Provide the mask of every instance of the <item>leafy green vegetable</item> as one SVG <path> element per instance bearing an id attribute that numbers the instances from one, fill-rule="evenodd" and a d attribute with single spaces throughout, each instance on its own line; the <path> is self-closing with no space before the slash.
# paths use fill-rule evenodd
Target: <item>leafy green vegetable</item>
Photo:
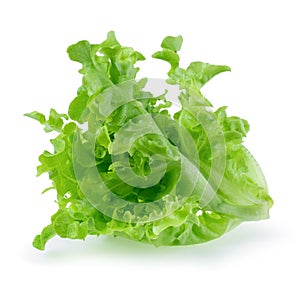
<path id="1" fill-rule="evenodd" d="M 58 211 L 51 217 L 51 221 L 33 241 L 33 246 L 43 251 L 48 240 L 57 235 L 63 238 L 84 239 L 89 235 L 111 234 L 155 245 L 187 245 L 205 242 L 219 237 L 244 221 L 258 220 L 268 218 L 269 210 L 273 203 L 262 171 L 250 153 L 242 144 L 249 129 L 248 121 L 235 116 L 227 116 L 225 106 L 214 111 L 211 104 L 202 94 L 200 90 L 215 75 L 230 70 L 229 66 L 221 66 L 200 62 L 193 62 L 185 69 L 181 67 L 178 53 L 182 44 L 182 37 L 166 37 L 161 44 L 162 50 L 152 56 L 170 63 L 167 82 L 180 87 L 179 99 L 169 98 L 167 92 L 157 97 L 147 89 L 147 78 L 136 80 L 137 71 L 136 62 L 145 59 L 142 54 L 129 47 L 121 46 L 113 32 L 109 32 L 105 41 L 100 44 L 91 44 L 87 41 L 81 41 L 67 49 L 70 59 L 83 64 L 79 72 L 83 75 L 82 85 L 78 90 L 76 96 L 69 106 L 68 115 L 58 113 L 52 108 L 48 119 L 42 114 L 35 111 L 25 115 L 36 120 L 43 125 L 46 132 L 56 131 L 58 135 L 52 140 L 53 152 L 45 151 L 39 157 L 40 164 L 37 168 L 37 176 L 47 172 L 53 185 L 45 190 L 53 189 L 57 191 Z"/>

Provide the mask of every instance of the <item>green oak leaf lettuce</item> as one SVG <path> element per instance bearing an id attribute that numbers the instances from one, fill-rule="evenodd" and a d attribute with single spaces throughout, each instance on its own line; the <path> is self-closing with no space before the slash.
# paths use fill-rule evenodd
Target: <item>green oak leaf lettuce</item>
<path id="1" fill-rule="evenodd" d="M 217 74 L 230 70 L 229 66 L 213 65 L 202 62 L 193 62 L 186 68 L 181 67 L 179 53 L 182 43 L 182 37 L 166 37 L 161 44 L 162 50 L 153 54 L 153 58 L 164 60 L 170 64 L 167 83 L 179 86 L 180 92 L 178 99 L 181 107 L 173 114 L 169 108 L 173 106 L 175 99 L 168 99 L 167 93 L 156 96 L 146 89 L 147 78 L 136 80 L 138 69 L 136 63 L 145 59 L 143 55 L 132 48 L 122 46 L 117 40 L 113 32 L 109 32 L 105 41 L 99 44 L 91 44 L 87 41 L 81 41 L 69 47 L 67 51 L 70 59 L 81 64 L 82 84 L 77 91 L 77 96 L 70 102 L 68 114 L 60 114 L 51 108 L 49 117 L 35 111 L 25 115 L 42 123 L 46 132 L 54 131 L 58 135 L 51 139 L 52 151 L 44 151 L 39 157 L 38 176 L 46 172 L 52 184 L 47 190 L 56 189 L 58 210 L 51 218 L 50 222 L 33 241 L 33 246 L 43 251 L 47 241 L 55 236 L 72 239 L 84 239 L 89 235 L 100 235 L 109 234 L 155 245 L 185 245 L 201 243 L 217 238 L 243 222 L 269 218 L 269 210 L 273 203 L 262 171 L 250 152 L 242 144 L 249 130 L 248 121 L 235 116 L 228 116 L 224 106 L 214 110 L 212 105 L 201 92 L 201 88 Z M 100 177 L 102 184 L 100 188 L 98 183 Z"/>

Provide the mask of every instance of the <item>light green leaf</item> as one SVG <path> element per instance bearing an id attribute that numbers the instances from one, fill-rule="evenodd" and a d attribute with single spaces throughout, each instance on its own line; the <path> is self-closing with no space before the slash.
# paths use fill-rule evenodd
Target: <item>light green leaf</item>
<path id="1" fill-rule="evenodd" d="M 180 50 L 182 45 L 183 39 L 181 35 L 180 35 L 176 37 L 168 36 L 163 39 L 161 46 L 162 48 L 171 50 L 175 52 L 179 51 Z"/>
<path id="2" fill-rule="evenodd" d="M 232 70 L 227 66 L 216 65 L 212 65 L 207 63 L 199 62 L 194 62 L 189 65 L 189 66 L 186 71 L 186 74 L 187 78 L 192 80 L 197 83 L 196 84 L 199 89 L 203 86 L 212 78 L 216 75 L 222 72 L 228 71 Z"/>
<path id="3" fill-rule="evenodd" d="M 24 116 L 25 116 L 29 117 L 38 121 L 43 125 L 45 124 L 46 120 L 45 115 L 42 114 L 36 111 L 33 112 L 24 114 Z"/>
<path id="4" fill-rule="evenodd" d="M 164 49 L 163 51 L 160 51 L 153 54 L 152 57 L 155 58 L 163 60 L 169 62 L 171 66 L 171 71 L 176 69 L 179 65 L 179 61 L 180 59 L 178 54 L 173 51 L 168 49 Z"/>
<path id="5" fill-rule="evenodd" d="M 44 250 L 45 248 L 45 244 L 52 238 L 56 235 L 56 233 L 52 224 L 50 224 L 43 229 L 40 235 L 38 235 L 34 238 L 33 245 L 36 248 L 40 250 Z"/>
<path id="6" fill-rule="evenodd" d="M 81 90 L 75 99 L 70 103 L 68 113 L 71 119 L 79 122 L 83 113 L 85 110 L 87 106 L 88 100 L 89 102 L 89 97 L 86 91 L 87 90 Z"/>

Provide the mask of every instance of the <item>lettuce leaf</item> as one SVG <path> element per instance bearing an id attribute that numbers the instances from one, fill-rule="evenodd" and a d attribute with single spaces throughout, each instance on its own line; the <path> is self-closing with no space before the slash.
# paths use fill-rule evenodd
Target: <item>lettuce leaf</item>
<path id="1" fill-rule="evenodd" d="M 50 140 L 54 150 L 43 152 L 39 158 L 40 164 L 37 168 L 37 176 L 47 172 L 52 184 L 47 190 L 56 189 L 58 210 L 51 218 L 50 222 L 33 241 L 33 247 L 44 251 L 47 241 L 57 235 L 64 238 L 84 240 L 87 235 L 111 234 L 155 245 L 187 245 L 205 242 L 219 237 L 244 221 L 267 219 L 273 202 L 269 194 L 265 178 L 258 164 L 242 143 L 249 130 L 248 121 L 235 116 L 227 116 L 226 106 L 213 110 L 212 104 L 202 94 L 200 89 L 217 74 L 231 70 L 228 66 L 213 65 L 199 61 L 193 62 L 185 69 L 181 67 L 178 53 L 183 41 L 181 36 L 164 38 L 161 45 L 162 50 L 152 54 L 154 58 L 164 60 L 170 64 L 167 82 L 180 87 L 178 99 L 169 99 L 167 93 L 155 97 L 146 87 L 147 79 L 136 79 L 139 68 L 135 66 L 137 62 L 145 59 L 143 55 L 132 48 L 120 45 L 113 32 L 109 32 L 105 41 L 99 44 L 91 44 L 87 41 L 80 41 L 67 49 L 70 59 L 81 64 L 82 83 L 69 107 L 68 114 L 60 114 L 51 108 L 48 120 L 44 114 L 35 111 L 26 115 L 42 124 L 46 132 L 57 131 L 57 136 Z M 179 99 L 180 108 L 173 114 L 172 110 Z"/>

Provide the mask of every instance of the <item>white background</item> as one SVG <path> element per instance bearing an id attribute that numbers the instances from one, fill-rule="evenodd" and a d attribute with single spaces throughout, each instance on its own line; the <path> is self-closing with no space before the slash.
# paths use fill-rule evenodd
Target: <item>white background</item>
<path id="1" fill-rule="evenodd" d="M 1 53 L 1 107 L 1 212 L 0 225 L 1 233 L 0 268 L 1 280 L 0 299 L 275 299 L 299 299 L 299 270 L 300 266 L 299 215 L 300 210 L 299 187 L 299 100 L 299 79 L 300 59 L 299 33 L 300 23 L 298 1 L 253 1 L 116 1 L 11 1 L 0 3 Z M 49 138 L 38 124 L 22 115 L 33 110 L 47 113 L 52 106 L 60 112 L 66 112 L 69 103 L 75 95 L 81 79 L 77 71 L 80 65 L 68 60 L 66 47 L 85 38 L 94 44 L 103 41 L 108 30 L 115 30 L 120 43 L 133 47 L 147 56 L 149 60 L 140 64 L 142 68 L 141 76 L 164 77 L 168 67 L 165 63 L 150 59 L 150 55 L 159 49 L 163 36 L 180 34 L 185 38 L 181 54 L 183 66 L 194 60 L 230 65 L 233 72 L 219 75 L 203 91 L 215 106 L 228 105 L 230 114 L 235 114 L 248 120 L 252 126 L 245 144 L 255 156 L 265 173 L 274 202 L 270 220 L 245 224 L 221 238 L 206 244 L 188 247 L 158 248 L 111 237 L 89 238 L 84 242 L 58 239 L 50 241 L 44 253 L 31 247 L 32 238 L 48 223 L 51 214 L 55 212 L 54 193 L 40 195 L 41 191 L 49 185 L 46 175 L 35 179 L 35 167 L 38 163 L 37 156 L 45 149 L 50 149 Z"/>

